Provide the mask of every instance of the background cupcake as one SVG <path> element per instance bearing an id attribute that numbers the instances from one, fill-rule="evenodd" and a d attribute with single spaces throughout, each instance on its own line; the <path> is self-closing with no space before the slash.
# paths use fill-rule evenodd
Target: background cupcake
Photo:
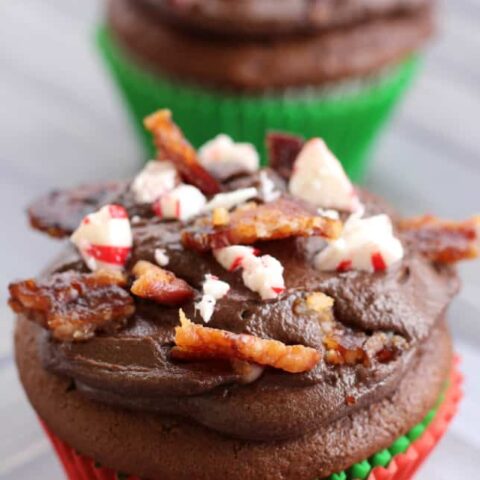
<path id="1" fill-rule="evenodd" d="M 376 135 L 413 76 L 417 63 L 416 53 L 432 32 L 432 0 L 406 0 L 327 2 L 252 0 L 231 3 L 224 0 L 176 2 L 160 0 L 115 0 L 109 2 L 106 27 L 99 31 L 99 45 L 138 125 L 143 117 L 159 106 L 171 108 L 182 127 L 195 146 L 199 146 L 220 131 L 240 140 L 253 142 L 264 154 L 263 138 L 266 129 L 287 130 L 307 136 L 322 135 L 343 162 L 350 176 L 355 179 L 361 174 L 365 157 Z M 146 147 L 151 148 L 151 141 L 144 136 Z"/>

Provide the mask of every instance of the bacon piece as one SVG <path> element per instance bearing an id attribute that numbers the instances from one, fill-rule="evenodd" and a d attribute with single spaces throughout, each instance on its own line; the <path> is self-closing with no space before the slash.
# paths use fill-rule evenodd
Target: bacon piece
<path id="1" fill-rule="evenodd" d="M 10 294 L 9 305 L 16 312 L 24 315 L 31 320 L 52 332 L 54 338 L 61 341 L 77 341 L 86 340 L 92 337 L 96 331 L 113 331 L 123 326 L 128 318 L 133 314 L 135 309 L 132 297 L 124 288 L 126 284 L 126 280 L 120 272 L 111 270 L 99 270 L 93 273 L 85 274 L 72 271 L 54 274 L 45 280 L 38 281 L 31 279 L 10 284 L 9 288 Z"/>
<path id="2" fill-rule="evenodd" d="M 267 134 L 266 139 L 269 166 L 277 172 L 281 176 L 286 179 L 290 178 L 293 168 L 294 163 L 304 144 L 304 140 L 300 137 L 283 133 L 274 132 Z"/>
<path id="3" fill-rule="evenodd" d="M 399 222 L 398 227 L 403 233 L 405 238 L 419 251 L 426 256 L 432 261 L 443 263 L 452 263 L 463 260 L 476 258 L 479 254 L 480 250 L 480 216 L 474 217 L 465 221 L 455 221 L 443 220 L 430 215 L 404 219 Z"/>
<path id="4" fill-rule="evenodd" d="M 79 186 L 74 188 L 62 190 L 56 190 L 35 200 L 28 208 L 28 214 L 31 226 L 35 229 L 44 232 L 53 237 L 60 238 L 70 235 L 77 227 L 85 216 L 90 213 L 97 210 L 125 190 L 126 186 L 124 182 L 104 182 L 102 183 Z"/>
<path id="5" fill-rule="evenodd" d="M 366 351 L 361 345 L 356 344 L 355 339 L 351 339 L 343 336 L 336 336 L 332 335 L 330 336 L 326 336 L 323 341 L 326 348 L 325 358 L 326 362 L 335 365 L 350 365 L 363 364 L 368 367 L 370 360 Z"/>
<path id="6" fill-rule="evenodd" d="M 180 318 L 181 326 L 176 327 L 175 341 L 176 345 L 172 350 L 171 354 L 173 358 L 187 360 L 217 359 L 240 360 L 283 370 L 292 373 L 306 372 L 314 368 L 320 360 L 320 352 L 312 348 L 301 345 L 288 346 L 279 341 L 263 339 L 248 334 L 235 334 L 227 331 L 205 327 L 195 324 L 188 320 L 182 310 L 180 310 Z"/>
<path id="7" fill-rule="evenodd" d="M 132 271 L 136 278 L 131 288 L 131 292 L 137 296 L 154 301 L 161 304 L 172 305 L 178 305 L 194 297 L 194 290 L 182 279 L 178 278 L 171 272 L 163 269 L 147 261 L 138 261 L 133 268 Z"/>
<path id="8" fill-rule="evenodd" d="M 289 198 L 281 198 L 273 202 L 260 205 L 249 205 L 239 208 L 230 214 L 230 220 L 227 226 L 216 228 L 209 222 L 202 221 L 193 226 L 186 229 L 182 232 L 182 242 L 188 248 L 202 252 L 237 244 L 252 244 L 258 241 L 273 240 L 297 236 L 320 236 L 330 239 L 336 239 L 340 234 L 342 225 L 339 221 L 311 214 L 301 203 Z"/>
<path id="9" fill-rule="evenodd" d="M 172 162 L 186 182 L 197 187 L 205 194 L 210 195 L 217 194 L 220 190 L 220 186 L 216 179 L 200 164 L 195 150 L 185 138 L 181 130 L 172 120 L 170 110 L 164 109 L 156 112 L 145 118 L 144 123 L 146 129 L 152 133 L 158 153 L 157 155 L 159 159 L 167 160 Z"/>

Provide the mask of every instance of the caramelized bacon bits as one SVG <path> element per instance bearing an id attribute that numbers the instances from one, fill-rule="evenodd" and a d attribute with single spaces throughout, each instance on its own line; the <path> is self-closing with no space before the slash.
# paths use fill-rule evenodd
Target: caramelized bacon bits
<path id="1" fill-rule="evenodd" d="M 211 222 L 202 221 L 182 232 L 182 241 L 187 248 L 202 252 L 231 245 L 242 244 L 252 244 L 258 241 L 274 240 L 297 236 L 320 236 L 330 239 L 335 239 L 340 235 L 341 225 L 340 221 L 311 214 L 301 203 L 289 198 L 282 198 L 273 202 L 261 205 L 248 204 L 236 209 L 231 215 L 227 226 L 216 228 Z"/>
<path id="2" fill-rule="evenodd" d="M 144 123 L 146 129 L 152 133 L 157 150 L 159 159 L 169 160 L 175 165 L 180 174 L 186 182 L 197 187 L 207 195 L 212 195 L 220 192 L 220 185 L 217 181 L 199 162 L 196 151 L 185 138 L 179 127 L 172 120 L 171 113 L 168 109 L 160 110 L 145 118 Z"/>
<path id="3" fill-rule="evenodd" d="M 51 331 L 54 338 L 60 341 L 78 341 L 87 340 L 93 336 L 96 331 L 114 331 L 122 327 L 135 310 L 133 300 L 129 293 L 125 290 L 126 280 L 120 272 L 111 270 L 98 270 L 97 272 L 86 274 L 71 271 L 54 274 L 46 280 L 38 281 L 31 279 L 10 284 L 9 288 L 10 294 L 9 305 L 16 313 L 23 314 L 32 321 Z"/>
<path id="4" fill-rule="evenodd" d="M 248 334 L 235 334 L 227 331 L 205 327 L 195 324 L 188 320 L 182 310 L 180 310 L 180 326 L 176 327 L 175 341 L 176 345 L 171 352 L 172 358 L 186 360 L 216 359 L 239 360 L 280 369 L 292 373 L 299 373 L 308 371 L 314 368 L 320 360 L 320 352 L 312 348 L 300 345 L 288 346 L 279 341 L 263 339 Z"/>
<path id="5" fill-rule="evenodd" d="M 78 186 L 79 187 L 62 190 L 56 190 L 35 200 L 28 208 L 28 214 L 31 226 L 35 229 L 43 232 L 55 238 L 61 238 L 70 235 L 77 227 L 85 216 L 90 213 L 97 210 L 103 205 L 107 204 L 113 198 L 121 193 L 126 187 L 124 183 L 120 182 L 104 182 L 98 184 Z"/>
<path id="6" fill-rule="evenodd" d="M 194 292 L 187 282 L 177 277 L 171 272 L 163 269 L 147 261 L 138 261 L 133 268 L 132 272 L 136 278 L 131 288 L 131 292 L 135 295 L 145 299 L 151 300 L 161 304 L 170 305 L 178 305 L 194 297 Z"/>
<path id="7" fill-rule="evenodd" d="M 464 260 L 476 258 L 479 254 L 480 250 L 480 216 L 474 217 L 465 221 L 455 221 L 443 220 L 430 215 L 405 219 L 399 222 L 398 227 L 403 233 L 406 239 L 411 242 L 414 247 L 432 261 L 442 263 L 452 263 Z"/>
<path id="8" fill-rule="evenodd" d="M 326 348 L 325 359 L 326 362 L 333 365 L 353 365 L 362 364 L 368 367 L 370 360 L 367 353 L 362 346 L 361 346 L 349 341 L 350 339 L 339 336 L 331 335 L 325 337 L 323 341 Z"/>
<path id="9" fill-rule="evenodd" d="M 290 178 L 295 160 L 300 152 L 304 144 L 304 140 L 300 137 L 283 133 L 274 132 L 267 134 L 266 139 L 269 166 L 277 172 L 281 176 L 286 179 Z"/>

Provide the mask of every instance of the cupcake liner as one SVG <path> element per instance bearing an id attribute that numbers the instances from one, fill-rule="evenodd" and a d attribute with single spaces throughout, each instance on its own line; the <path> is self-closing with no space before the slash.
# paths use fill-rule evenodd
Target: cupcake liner
<path id="1" fill-rule="evenodd" d="M 415 75 L 419 63 L 417 57 L 411 57 L 398 66 L 373 78 L 354 82 L 348 82 L 333 88 L 306 88 L 290 90 L 281 93 L 260 95 L 231 93 L 186 85 L 149 72 L 130 59 L 122 50 L 105 27 L 98 29 L 97 42 L 101 53 L 122 94 L 136 128 L 142 139 L 149 157 L 153 157 L 154 151 L 150 135 L 143 130 L 143 118 L 158 108 L 168 108 L 173 111 L 174 117 L 194 146 L 198 147 L 219 133 L 227 133 L 237 141 L 248 141 L 255 145 L 265 161 L 266 155 L 264 139 L 266 130 L 282 130 L 302 135 L 307 137 L 322 136 L 344 165 L 347 172 L 353 180 L 358 180 L 364 171 L 366 159 L 376 137 L 395 106 Z"/>
<path id="2" fill-rule="evenodd" d="M 330 475 L 326 480 L 410 480 L 414 474 L 446 432 L 448 426 L 457 411 L 462 395 L 461 385 L 463 378 L 458 369 L 459 360 L 457 356 L 454 363 L 447 390 L 440 397 L 434 408 L 430 410 L 423 420 L 409 431 L 406 435 L 399 438 L 388 448 L 378 452 L 368 459 L 361 461 L 344 471 Z M 99 465 L 92 459 L 82 456 L 62 441 L 42 422 L 44 428 L 64 468 L 68 480 L 143 480 L 139 477 L 125 474 Z"/>

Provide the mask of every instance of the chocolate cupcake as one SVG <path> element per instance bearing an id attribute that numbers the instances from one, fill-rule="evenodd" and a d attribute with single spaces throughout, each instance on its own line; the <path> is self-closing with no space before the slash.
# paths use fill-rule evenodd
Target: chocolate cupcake
<path id="1" fill-rule="evenodd" d="M 32 226 L 55 236 L 70 235 L 71 243 L 39 277 L 10 284 L 10 306 L 18 314 L 15 339 L 16 357 L 21 381 L 71 479 L 256 479 L 408 479 L 446 430 L 461 397 L 445 310 L 460 287 L 454 263 L 478 255 L 479 218 L 454 223 L 431 216 L 404 218 L 377 197 L 352 185 L 338 161 L 319 137 L 305 142 L 296 136 L 275 134 L 268 137 L 270 166 L 259 170 L 252 160 L 253 146 L 232 144 L 230 150 L 215 149 L 216 141 L 200 152 L 191 147 L 167 111 L 159 111 L 144 121 L 158 149 L 158 160 L 152 161 L 131 181 L 55 192 L 35 202 L 29 210 Z"/>
<path id="2" fill-rule="evenodd" d="M 297 133 L 309 138 L 320 134 L 339 158 L 352 178 L 358 179 L 363 171 L 364 161 L 375 137 L 415 74 L 419 50 L 433 31 L 432 0 L 349 0 L 340 2 L 328 0 L 245 0 L 233 2 L 226 0 L 109 0 L 106 25 L 99 30 L 99 46 L 137 124 L 155 108 L 170 108 L 193 145 L 198 147 L 221 130 L 236 140 L 254 143 L 265 160 L 264 135 L 269 128 Z M 145 144 L 151 153 L 151 141 L 141 131 Z"/>

